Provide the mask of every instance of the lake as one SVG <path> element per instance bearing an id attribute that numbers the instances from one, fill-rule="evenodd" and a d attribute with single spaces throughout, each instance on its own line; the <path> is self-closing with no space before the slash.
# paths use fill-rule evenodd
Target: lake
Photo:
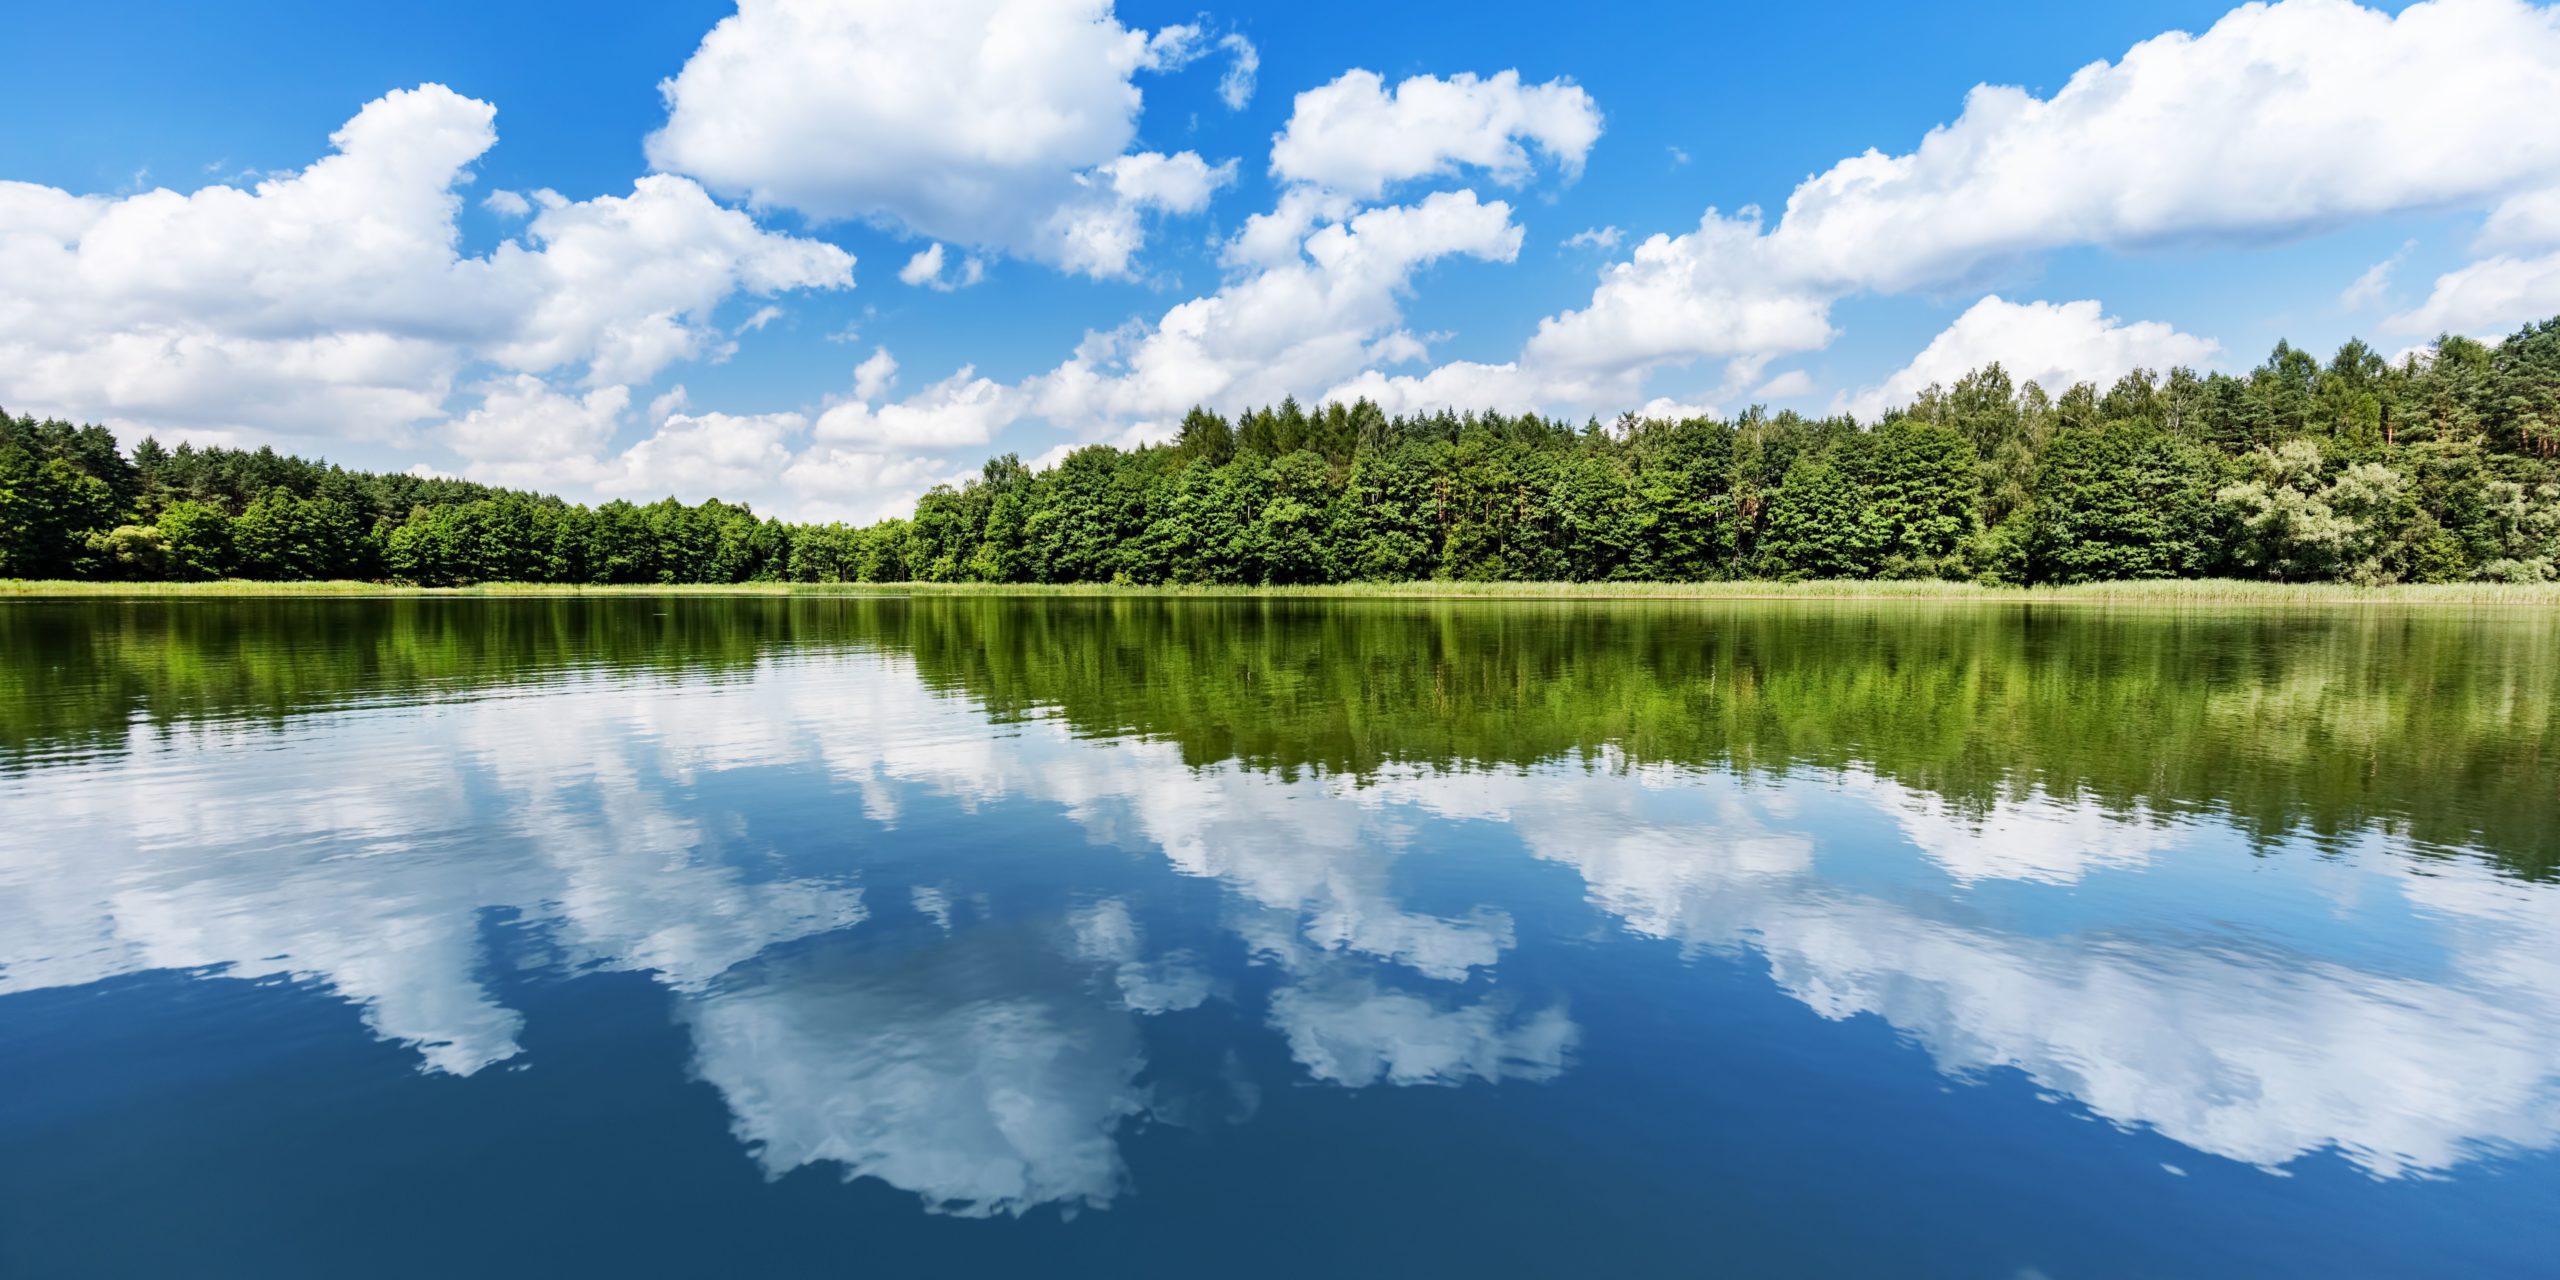
<path id="1" fill-rule="evenodd" d="M 102 600 L 0 603 L 0 1274 L 64 1275 L 1902 1275 L 2006 1278 L 2552 1274 L 2560 1230 L 2560 623 L 2545 611 L 2144 609 L 2079 605 L 694 596 Z"/>

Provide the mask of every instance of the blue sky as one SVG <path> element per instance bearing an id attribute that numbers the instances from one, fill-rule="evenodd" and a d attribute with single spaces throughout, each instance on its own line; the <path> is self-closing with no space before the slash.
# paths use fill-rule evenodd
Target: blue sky
<path id="1" fill-rule="evenodd" d="M 763 0 L 753 4 L 353 6 L 309 3 L 16 5 L 0 18 L 0 45 L 20 51 L 0 143 L 0 348 L 0 405 L 182 439 L 249 443 L 598 497 L 740 496 L 791 515 L 869 518 L 1000 449 L 1040 458 L 1080 442 L 1157 439 L 1186 406 L 1366 392 L 1401 410 L 1452 404 L 1599 415 L 1776 406 L 1873 412 L 1948 371 L 1997 356 L 2051 381 L 2178 363 L 2245 369 L 2282 336 L 2325 350 L 2354 334 L 2399 353 L 2446 329 L 2492 335 L 2560 309 L 2560 20 L 2520 0 L 2450 0 L 2381 9 L 2317 0 L 2228 14 L 2228 5 L 1715 6 L 1297 5 L 1278 10 L 964 0 L 932 7 Z M 920 285 L 900 273 L 940 243 L 943 274 Z"/>

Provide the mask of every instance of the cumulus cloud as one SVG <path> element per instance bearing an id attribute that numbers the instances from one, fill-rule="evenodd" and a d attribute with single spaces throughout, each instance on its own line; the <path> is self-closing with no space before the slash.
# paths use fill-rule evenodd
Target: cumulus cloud
<path id="1" fill-rule="evenodd" d="M 1123 276 L 1145 241 L 1145 213 L 1193 213 L 1205 208 L 1213 191 L 1233 181 L 1234 161 L 1212 166 L 1190 151 L 1171 155 L 1148 152 L 1124 156 L 1074 178 L 1084 196 L 1062 205 L 1042 226 L 1041 238 L 1056 263 L 1068 270 L 1097 277 Z"/>
<path id="2" fill-rule="evenodd" d="M 820 441 L 940 449 L 985 444 L 996 431 L 1019 415 L 1021 392 L 976 375 L 973 367 L 966 366 L 904 400 L 875 407 L 865 397 L 831 407 L 817 418 L 815 433 Z M 857 373 L 857 390 L 864 379 L 863 369 L 873 370 L 868 380 L 876 387 L 885 386 L 884 374 L 868 361 Z M 875 361 L 886 355 L 885 349 L 874 356 Z M 886 369 L 894 372 L 894 361 Z"/>
<path id="3" fill-rule="evenodd" d="M 811 455 L 788 461 L 785 487 L 804 497 L 856 473 L 909 474 L 903 451 L 980 447 L 1013 421 L 1038 415 L 1081 436 L 1135 443 L 1164 437 L 1181 413 L 1200 402 L 1233 408 L 1337 383 L 1369 366 L 1423 358 L 1424 341 L 1401 328 L 1401 295 L 1418 269 L 1451 255 L 1510 262 L 1522 237 L 1508 205 L 1465 190 L 1437 192 L 1409 204 L 1367 208 L 1360 197 L 1393 182 L 1475 167 L 1504 182 L 1525 179 L 1536 155 L 1569 174 L 1578 171 L 1601 125 L 1587 93 L 1565 81 L 1523 86 L 1516 74 L 1413 78 L 1389 92 L 1375 75 L 1355 73 L 1302 97 L 1275 147 L 1274 169 L 1293 183 L 1272 211 L 1252 218 L 1224 251 L 1234 276 L 1217 292 L 1177 305 L 1155 320 L 1088 335 L 1073 357 L 1046 373 L 1003 385 L 965 368 L 900 400 L 886 401 L 894 360 L 856 378 L 855 395 L 814 415 Z M 753 177 L 720 166 L 751 161 L 759 146 L 845 124 L 794 117 L 807 104 L 769 101 L 776 80 L 746 73 L 848 40 L 923 40 L 964 61 L 997 57 L 962 23 L 857 8 L 823 13 L 790 2 L 749 6 L 714 32 L 667 90 L 671 124 L 651 141 L 659 163 L 681 168 L 718 119 L 737 123 L 758 141 L 720 148 L 693 171 L 717 186 L 827 216 L 874 215 L 974 244 L 1011 241 L 963 226 L 965 209 L 915 203 L 869 155 L 825 158 L 841 172 Z M 1063 266 L 1105 276 L 1122 271 L 1145 238 L 1141 215 L 1198 213 L 1236 171 L 1194 155 L 1127 150 L 1136 101 L 1130 71 L 1183 65 L 1213 46 L 1196 28 L 1169 28 L 1148 38 L 1089 13 L 1070 22 L 1075 40 L 1099 41 L 1109 82 L 1126 90 L 1126 110 L 1045 118 L 1047 160 L 1085 144 L 1072 165 L 1041 168 L 1051 201 L 986 182 L 973 187 L 1007 218 L 1038 214 L 1041 254 Z M 956 269 L 939 238 L 914 255 L 899 274 L 910 285 L 947 290 L 975 282 L 982 267 L 973 256 Z M 1092 97 L 1090 65 L 1050 85 L 1011 85 L 998 104 Z M 1394 149 L 1363 172 L 1348 167 L 1362 129 L 1394 132 Z M 606 468 L 619 478 L 665 474 L 647 455 Z M 1256 64 L 1249 41 L 1218 40 L 1244 70 Z M 851 118 L 879 124 L 877 103 L 839 103 Z"/>
<path id="4" fill-rule="evenodd" d="M 2436 278 L 2428 298 L 2413 309 L 2387 317 L 2383 326 L 2392 332 L 2420 336 L 2454 333 L 2477 337 L 2495 337 L 2526 321 L 2540 319 L 2560 311 L 2560 252 L 2528 257 L 2501 255 L 2475 262 Z"/>
<path id="5" fill-rule="evenodd" d="M 1233 182 L 1237 163 L 1231 159 L 1213 167 L 1192 151 L 1171 155 L 1151 152 L 1126 155 L 1099 167 L 1098 172 L 1108 178 L 1113 193 L 1122 202 L 1135 208 L 1153 208 L 1175 213 L 1195 213 L 1206 208 L 1214 191 Z"/>
<path id="6" fill-rule="evenodd" d="M 894 384 L 898 367 L 896 360 L 885 347 L 879 347 L 855 368 L 855 394 L 858 399 L 866 401 L 877 399 Z"/>
<path id="7" fill-rule="evenodd" d="M 2104 386 L 2137 367 L 2158 371 L 2203 363 L 2221 349 L 2214 340 L 2183 333 L 2164 321 L 2126 322 L 2103 314 L 2097 300 L 2015 303 L 1992 294 L 1972 305 L 1903 367 L 1880 384 L 1839 400 L 1833 407 L 1872 422 L 1890 408 L 1905 405 L 1929 385 L 1949 385 L 1967 373 L 1997 360 L 2016 383 L 2033 381 L 2055 392 L 2084 380 Z"/>
<path id="8" fill-rule="evenodd" d="M 703 355 L 715 336 L 706 323 L 711 306 L 738 291 L 761 294 L 850 283 L 851 258 L 831 245 L 762 231 L 745 214 L 716 205 L 700 187 L 685 179 L 653 174 L 638 181 L 630 197 L 605 197 L 544 209 L 527 230 L 532 246 L 502 245 L 489 266 L 525 298 L 526 319 L 517 338 L 494 348 L 492 358 L 515 368 L 546 369 L 584 360 L 590 384 L 645 381 L 673 361 Z"/>
<path id="9" fill-rule="evenodd" d="M 560 467 L 564 461 L 574 466 L 594 456 L 612 441 L 631 398 L 627 388 L 619 385 L 594 389 L 581 396 L 564 395 L 533 375 L 519 374 L 481 384 L 481 403 L 443 430 L 444 443 L 467 460 L 471 476 L 483 482 L 538 490 L 561 482 Z M 653 402 L 652 420 L 665 422 L 673 407 Z M 682 390 L 670 392 L 681 404 Z"/>
<path id="10" fill-rule="evenodd" d="M 799 519 L 866 523 L 910 513 L 918 497 L 939 484 L 958 484 L 974 473 L 934 457 L 822 444 L 806 449 L 792 459 L 780 478 L 793 499 L 793 510 Z"/>
<path id="11" fill-rule="evenodd" d="M 591 389 L 646 379 L 673 362 L 717 351 L 711 311 L 734 294 L 851 286 L 853 259 L 830 244 L 765 231 L 685 178 L 642 178 L 629 195 L 574 202 L 546 193 L 523 236 L 478 259 L 457 256 L 458 185 L 496 140 L 494 107 L 432 84 L 375 99 L 332 136 L 333 155 L 249 189 L 214 185 L 187 195 L 161 189 L 123 197 L 84 196 L 26 183 L 0 183 L 0 322 L 0 404 L 148 429 L 244 428 L 268 433 L 387 439 L 439 415 L 457 376 L 478 361 L 523 374 L 575 370 Z"/>
<path id="12" fill-rule="evenodd" d="M 910 286 L 921 286 L 938 280 L 945 264 L 945 250 L 941 243 L 935 242 L 923 250 L 918 251 L 899 272 L 899 279 Z"/>
<path id="13" fill-rule="evenodd" d="M 1168 425 L 1195 403 L 1239 408 L 1347 377 L 1367 362 L 1373 342 L 1394 331 L 1402 315 L 1397 297 L 1417 269 L 1448 256 L 1507 262 L 1516 257 L 1523 235 L 1503 201 L 1482 202 L 1473 191 L 1437 192 L 1414 204 L 1368 209 L 1304 233 L 1288 258 L 1241 277 L 1215 293 L 1174 306 L 1150 327 L 1091 338 L 1074 358 L 1031 383 L 1031 408 L 1061 425 Z"/>
<path id="14" fill-rule="evenodd" d="M 1466 72 L 1447 79 L 1426 75 L 1411 76 L 1390 91 L 1377 73 L 1355 68 L 1327 84 L 1298 94 L 1290 120 L 1272 144 L 1270 172 L 1285 181 L 1319 186 L 1364 199 L 1377 199 L 1391 184 L 1427 176 L 1456 174 L 1462 166 L 1482 169 L 1496 181 L 1516 185 L 1533 172 L 1527 142 L 1570 177 L 1578 175 L 1601 130 L 1601 116 L 1588 93 L 1567 79 L 1525 86 L 1515 70 L 1484 78 Z"/>
<path id="15" fill-rule="evenodd" d="M 1100 277 L 1126 274 L 1143 237 L 1138 207 L 1118 199 L 1106 171 L 1129 152 L 1142 104 L 1137 72 L 1178 69 L 1206 47 L 1197 26 L 1176 26 L 1151 34 L 1121 26 L 1106 0 L 960 0 L 934 5 L 816 0 L 743 0 L 738 13 L 721 21 L 662 89 L 668 122 L 646 142 L 651 163 L 764 205 L 787 206 L 821 219 L 871 218 L 923 236 L 1017 254 Z"/>
<path id="16" fill-rule="evenodd" d="M 1424 412 L 1453 408 L 1619 411 L 1641 399 L 1644 379 L 1661 364 L 1715 356 L 1729 361 L 1718 398 L 1751 386 L 1768 360 L 1777 355 L 1822 347 L 1833 337 L 1826 298 L 1791 287 L 1772 269 L 1756 221 L 1724 218 L 1711 209 L 1697 231 L 1677 237 L 1656 234 L 1638 246 L 1630 258 L 1605 269 L 1588 308 L 1543 319 L 1517 359 L 1499 363 L 1456 362 L 1420 374 L 1389 376 L 1370 371 L 1336 388 L 1334 395 L 1366 395 L 1391 411 Z"/>
<path id="17" fill-rule="evenodd" d="M 491 379 L 474 387 L 482 402 L 440 431 L 440 440 L 463 458 L 462 475 L 484 482 L 598 497 L 675 498 L 690 502 L 716 497 L 799 519 L 868 521 L 905 513 L 924 491 L 974 472 L 931 454 L 984 446 L 1001 427 L 1019 417 L 1028 392 L 980 377 L 966 367 L 898 402 L 881 402 L 899 380 L 899 362 L 882 346 L 854 367 L 852 395 L 812 414 L 789 410 L 756 414 L 697 411 L 681 385 L 653 399 L 644 416 L 650 432 L 624 447 L 613 447 L 630 403 L 630 389 L 618 384 L 577 393 L 528 374 Z"/>
<path id="18" fill-rule="evenodd" d="M 929 288 L 943 293 L 972 286 L 982 281 L 985 273 L 984 261 L 973 255 L 965 258 L 955 271 L 945 274 L 947 256 L 944 244 L 935 242 L 911 257 L 898 273 L 900 281 L 911 286 Z"/>
<path id="19" fill-rule="evenodd" d="M 464 459 L 461 475 L 481 482 L 552 492 L 649 499 L 672 496 L 689 503 L 715 497 L 773 511 L 784 497 L 800 497 L 810 486 L 784 484 L 805 446 L 811 423 L 806 415 L 789 411 L 762 414 L 692 413 L 681 386 L 653 400 L 646 415 L 653 431 L 624 448 L 611 449 L 631 397 L 621 384 L 573 395 L 526 374 L 480 384 L 481 403 L 442 430 L 441 440 Z"/>
<path id="20" fill-rule="evenodd" d="M 2199 36 L 2175 31 L 2138 44 L 2116 62 L 2090 64 L 2047 100 L 2010 86 L 1977 86 L 1958 120 L 1932 131 L 1911 154 L 1869 153 L 1843 161 L 1795 190 L 1775 235 L 1787 260 L 1805 277 L 1890 290 L 1958 278 L 1987 261 L 2070 244 L 2134 247 L 2301 232 L 2395 211 L 2495 199 L 2560 173 L 2560 132 L 2508 128 L 2521 109 L 2560 98 L 2560 15 L 2514 0 L 2435 0 L 2393 15 L 2340 0 L 2292 0 L 2235 10 Z"/>
<path id="21" fill-rule="evenodd" d="M 714 412 L 696 415 L 672 414 L 653 435 L 633 445 L 593 483 L 600 492 L 653 497 L 680 494 L 689 498 L 724 496 L 732 500 L 765 492 L 791 459 L 793 442 L 808 426 L 805 416 L 790 412 L 755 415 L 737 415 Z"/>
<path id="22" fill-rule="evenodd" d="M 1408 359 L 1421 353 L 1420 341 L 1400 329 L 1400 296 L 1418 269 L 1448 256 L 1512 261 L 1523 238 L 1507 204 L 1464 191 L 1439 192 L 1410 205 L 1357 209 L 1326 200 L 1287 207 L 1304 212 L 1275 236 L 1276 218 L 1244 233 L 1271 241 L 1255 251 L 1262 256 L 1217 292 L 1176 305 L 1156 320 L 1089 335 L 1071 358 L 1050 370 L 1013 383 L 996 383 L 968 367 L 899 401 L 881 402 L 876 391 L 830 407 L 815 421 L 817 440 L 877 450 L 950 449 L 983 444 L 1014 421 L 1037 415 L 1088 440 L 1108 438 L 1127 446 L 1166 438 L 1183 412 L 1200 403 L 1236 409 L 1342 379 L 1382 356 Z"/>
<path id="23" fill-rule="evenodd" d="M 1825 298 L 1800 290 L 1768 253 L 1756 219 L 1723 217 L 1710 209 L 1697 230 L 1677 237 L 1658 234 L 1639 244 L 1629 259 L 1606 268 L 1587 308 L 1544 319 L 1524 350 L 1524 360 L 1536 366 L 1575 371 L 1618 371 L 1689 357 L 1777 353 L 1820 347 L 1832 338 Z"/>
<path id="24" fill-rule="evenodd" d="M 1499 386 L 1519 398 L 1505 407 L 1602 407 L 1573 397 L 1622 388 L 1654 368 L 1704 359 L 1760 359 L 1821 347 L 1832 338 L 1829 306 L 1852 293 L 1952 286 L 2052 249 L 2082 244 L 2136 251 L 2177 245 L 2251 243 L 2400 211 L 2502 202 L 2494 234 L 2528 239 L 2542 223 L 2536 193 L 2560 185 L 2560 133 L 2511 128 L 2560 96 L 2560 15 L 2513 0 L 2434 0 L 2392 15 L 2341 0 L 2290 0 L 2238 9 L 2200 35 L 2172 31 L 2080 71 L 2048 99 L 2006 86 L 1977 86 L 1960 115 L 1902 155 L 1870 150 L 1799 184 L 1772 227 L 1756 209 L 1707 213 L 1693 232 L 1649 238 L 1603 274 L 1588 305 L 1545 319 L 1517 361 L 1380 381 L 1379 390 L 1424 407 L 1449 386 Z M 2552 309 L 2541 260 L 2499 259 L 2439 282 L 2438 299 L 2399 320 L 2416 329 L 2494 325 Z"/>

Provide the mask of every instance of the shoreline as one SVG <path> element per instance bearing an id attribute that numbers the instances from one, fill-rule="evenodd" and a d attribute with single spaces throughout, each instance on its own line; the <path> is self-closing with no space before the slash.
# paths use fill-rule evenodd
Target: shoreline
<path id="1" fill-rule="evenodd" d="M 2204 579 L 2127 581 L 2060 586 L 1996 587 L 1941 581 L 1832 580 L 1791 583 L 1761 581 L 1556 583 L 1434 581 L 1288 586 L 930 583 L 549 584 L 507 583 L 432 588 L 360 581 L 137 583 L 0 579 L 0 599 L 540 597 L 687 595 L 801 597 L 896 596 L 1214 599 L 1347 599 L 1600 602 L 1631 601 L 1891 603 L 2121 604 L 2259 606 L 2430 605 L 2560 607 L 2560 584 L 2456 583 L 2366 587 L 2336 583 L 2286 584 L 2257 581 Z"/>

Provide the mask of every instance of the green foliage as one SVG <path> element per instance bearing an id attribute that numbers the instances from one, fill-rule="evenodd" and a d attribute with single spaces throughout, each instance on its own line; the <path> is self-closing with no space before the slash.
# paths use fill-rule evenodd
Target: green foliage
<path id="1" fill-rule="evenodd" d="M 90 564 L 95 575 L 125 581 L 158 581 L 167 578 L 166 548 L 156 528 L 126 524 L 104 532 L 87 535 Z"/>
<path id="2" fill-rule="evenodd" d="M 2285 581 L 2540 581 L 2560 568 L 2560 319 L 2529 326 L 2495 346 L 2452 336 L 2396 365 L 2352 340 L 2326 361 L 2284 343 L 2247 373 L 2133 370 L 2102 387 L 2019 385 L 1996 363 L 1924 392 L 1877 424 L 1750 410 L 1730 420 L 1623 418 L 1608 427 L 1494 412 L 1391 417 L 1369 402 L 1186 413 L 1169 444 L 1076 449 L 1042 472 L 1009 453 L 919 498 L 911 517 L 852 525 L 789 525 L 722 502 L 581 505 L 449 479 L 359 472 L 271 452 L 137 444 L 128 456 L 102 428 L 0 415 L 0 575 L 136 580 L 366 578 L 439 586 L 499 582 L 622 584 L 879 581 L 1280 585 L 1404 581 L 1710 581 L 1753 577 L 1943 579 L 2052 584 L 2241 573 Z"/>
<path id="3" fill-rule="evenodd" d="M 161 566 L 172 581 L 207 580 L 227 576 L 233 562 L 231 517 L 215 505 L 189 500 L 178 500 L 162 508 L 155 527 L 162 549 Z"/>
<path id="4" fill-rule="evenodd" d="M 2136 421 L 2101 426 L 2067 427 L 2056 434 L 2040 464 L 2025 539 L 2028 581 L 2065 583 L 2200 575 L 2212 568 L 2217 560 L 2212 501 L 2218 474 L 2213 458 L 2199 447 Z"/>
<path id="5" fill-rule="evenodd" d="M 252 579 L 282 581 L 325 579 L 346 576 L 363 549 L 364 533 L 354 512 L 327 498 L 302 498 L 280 487 L 266 491 L 232 522 L 231 533 L 237 573 Z"/>
<path id="6" fill-rule="evenodd" d="M 1790 579 L 1870 577 L 1887 539 L 1884 521 L 1866 488 L 1826 457 L 1799 458 L 1768 500 L 1760 545 L 1760 567 L 1767 576 Z"/>
<path id="7" fill-rule="evenodd" d="M 1734 493 L 1737 452 L 1736 432 L 1724 424 L 1695 419 L 1674 423 L 1654 423 L 1631 419 L 1624 424 L 1633 473 L 1632 576 L 1667 581 L 1704 580 L 1729 569 L 1738 551 L 1738 520 L 1757 513 L 1756 498 L 1749 513 L 1741 510 Z"/>
<path id="8" fill-rule="evenodd" d="M 0 447 L 0 576 L 37 578 L 86 576 L 90 535 L 116 524 L 117 504 L 110 485 L 61 456 L 44 457 L 19 446 Z"/>
<path id="9" fill-rule="evenodd" d="M 1888 576 L 1962 576 L 1959 549 L 1976 526 L 1978 456 L 1972 443 L 1955 428 L 1905 417 L 1885 424 L 1876 431 L 1868 462 L 1868 512 L 1886 564 L 1903 566 L 1905 571 Z"/>
<path id="10" fill-rule="evenodd" d="M 1431 576 L 1439 525 L 1433 462 L 1425 446 L 1407 443 L 1390 450 L 1363 451 L 1354 463 L 1334 507 L 1331 521 L 1335 563 L 1342 579 L 1361 581 L 1403 581 Z"/>

